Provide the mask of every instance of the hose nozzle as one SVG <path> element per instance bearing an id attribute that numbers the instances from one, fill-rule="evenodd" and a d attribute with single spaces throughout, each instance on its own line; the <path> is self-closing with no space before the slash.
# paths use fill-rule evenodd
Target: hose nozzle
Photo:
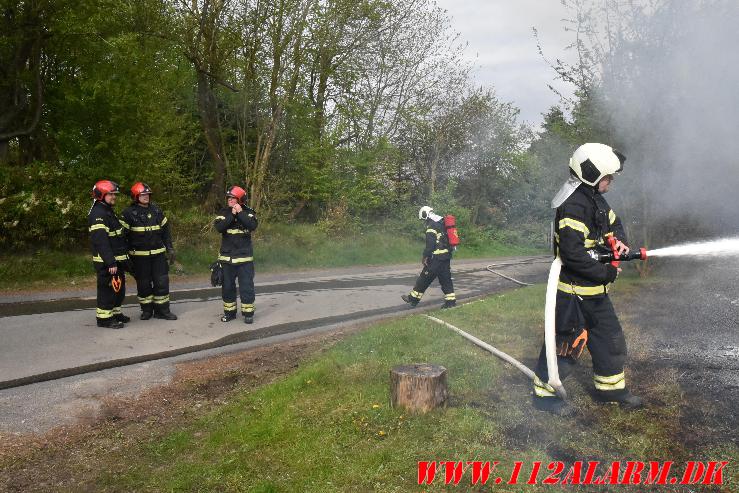
<path id="1" fill-rule="evenodd" d="M 647 260 L 647 253 L 646 249 L 642 247 L 637 250 L 631 251 L 627 254 L 623 255 L 619 255 L 615 252 L 611 252 L 600 254 L 598 260 L 603 263 L 614 262 L 637 260 Z"/>

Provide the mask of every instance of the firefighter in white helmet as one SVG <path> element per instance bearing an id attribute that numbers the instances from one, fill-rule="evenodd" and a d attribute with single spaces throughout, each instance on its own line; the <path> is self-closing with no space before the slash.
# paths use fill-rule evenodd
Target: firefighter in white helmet
<path id="1" fill-rule="evenodd" d="M 435 214 L 430 206 L 422 206 L 419 211 L 419 218 L 426 223 L 426 243 L 422 258 L 423 268 L 412 290 L 406 295 L 402 295 L 403 301 L 414 307 L 419 303 L 421 298 L 434 279 L 438 277 L 444 296 L 444 302 L 441 308 L 451 308 L 456 305 L 456 301 L 450 267 L 452 252 L 442 216 Z"/>
<path id="2" fill-rule="evenodd" d="M 575 151 L 569 163 L 571 175 L 550 204 L 556 209 L 553 242 L 555 255 L 560 257 L 563 265 L 559 278 L 556 307 L 556 333 L 558 364 L 561 381 L 565 378 L 575 365 L 577 358 L 587 345 L 593 362 L 594 398 L 600 402 L 617 403 L 628 410 L 644 406 L 642 399 L 630 393 L 627 387 L 624 371 L 626 344 L 622 329 L 608 295 L 609 285 L 615 281 L 621 269 L 599 262 L 593 254 L 599 251 L 607 251 L 606 244 L 608 236 L 614 236 L 619 253 L 629 253 L 625 233 L 619 218 L 610 207 L 603 196 L 609 189 L 616 173 L 621 172 L 625 157 L 607 145 L 596 143 L 585 143 Z M 536 408 L 562 415 L 571 413 L 572 409 L 556 395 L 553 388 L 547 384 L 548 378 L 545 347 L 542 347 L 535 373 L 533 402 Z"/>

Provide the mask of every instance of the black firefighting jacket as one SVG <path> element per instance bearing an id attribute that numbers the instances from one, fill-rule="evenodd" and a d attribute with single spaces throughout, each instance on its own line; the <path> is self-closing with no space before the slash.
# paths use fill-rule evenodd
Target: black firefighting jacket
<path id="1" fill-rule="evenodd" d="M 170 228 L 167 218 L 161 208 L 152 201 L 147 208 L 137 203 L 133 204 L 124 210 L 120 221 L 125 230 L 130 256 L 145 256 L 161 254 L 173 248 Z"/>
<path id="2" fill-rule="evenodd" d="M 608 291 L 608 285 L 614 281 L 618 272 L 612 265 L 599 262 L 591 253 L 607 252 L 606 238 L 612 235 L 626 244 L 626 236 L 621 221 L 609 206 L 603 196 L 592 187 L 582 184 L 556 210 L 554 229 L 554 253 L 560 257 L 563 264 L 559 279 L 558 290 L 576 294 L 582 297 L 593 297 L 604 296 Z"/>
<path id="3" fill-rule="evenodd" d="M 92 260 L 96 266 L 112 267 L 117 265 L 116 262 L 124 262 L 128 260 L 127 249 L 124 233 L 124 229 L 111 206 L 101 201 L 95 201 L 88 214 L 88 223 L 91 240 Z"/>
<path id="4" fill-rule="evenodd" d="M 258 223 L 255 211 L 243 205 L 242 210 L 238 215 L 233 215 L 231 207 L 225 207 L 221 209 L 216 218 L 214 224 L 217 231 L 222 234 L 221 249 L 220 247 L 219 261 L 236 264 L 240 263 L 253 261 L 253 253 L 251 236 L 251 232 L 256 230 Z"/>
<path id="5" fill-rule="evenodd" d="M 424 258 L 432 258 L 440 260 L 446 260 L 451 258 L 451 252 L 445 228 L 442 220 L 437 222 L 429 218 L 426 221 L 426 232 L 425 236 L 426 244 L 423 253 Z"/>

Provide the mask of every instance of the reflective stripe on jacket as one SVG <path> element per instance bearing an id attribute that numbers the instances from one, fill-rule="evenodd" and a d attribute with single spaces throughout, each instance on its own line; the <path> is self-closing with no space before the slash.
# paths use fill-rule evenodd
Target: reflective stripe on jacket
<path id="1" fill-rule="evenodd" d="M 165 249 L 172 249 L 172 239 L 168 219 L 156 203 L 150 203 L 147 208 L 137 203 L 125 209 L 122 214 L 121 223 L 125 229 L 130 253 L 137 256 L 148 255 L 154 255 L 165 252 Z"/>
<path id="2" fill-rule="evenodd" d="M 258 222 L 255 211 L 243 205 L 242 211 L 238 215 L 234 215 L 230 207 L 225 207 L 221 209 L 215 219 L 214 224 L 216 229 L 222 236 L 219 258 L 222 262 L 239 263 L 247 262 L 253 260 L 253 252 L 251 234 L 258 227 Z"/>
<path id="3" fill-rule="evenodd" d="M 101 201 L 95 201 L 88 215 L 88 229 L 90 233 L 92 260 L 96 263 L 101 263 L 108 267 L 116 266 L 116 261 L 124 261 L 128 259 L 124 229 L 111 206 Z"/>
<path id="4" fill-rule="evenodd" d="M 590 251 L 607 251 L 605 238 L 613 235 L 626 244 L 626 237 L 620 220 L 608 205 L 604 197 L 593 188 L 582 184 L 557 208 L 554 227 L 554 238 L 555 254 L 561 258 L 563 266 L 560 276 L 558 290 L 583 296 L 603 296 L 609 291 L 606 283 L 608 267 L 591 256 Z"/>
<path id="5" fill-rule="evenodd" d="M 437 222 L 427 218 L 425 237 L 426 242 L 423 254 L 424 258 L 432 257 L 443 260 L 451 258 L 451 252 L 443 222 L 443 220 Z"/>

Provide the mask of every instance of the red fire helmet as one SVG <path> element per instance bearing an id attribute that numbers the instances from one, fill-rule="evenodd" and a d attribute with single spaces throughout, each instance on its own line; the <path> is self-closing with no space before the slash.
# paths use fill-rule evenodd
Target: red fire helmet
<path id="1" fill-rule="evenodd" d="M 246 191 L 242 188 L 238 186 L 232 186 L 227 189 L 226 196 L 235 198 L 242 204 L 246 201 Z"/>
<path id="2" fill-rule="evenodd" d="M 112 181 L 108 180 L 98 180 L 93 187 L 92 191 L 92 195 L 95 200 L 101 201 L 104 199 L 105 195 L 111 193 L 116 194 L 120 192 L 120 188 L 118 184 Z"/>
<path id="3" fill-rule="evenodd" d="M 131 196 L 134 202 L 138 202 L 139 196 L 143 194 L 151 194 L 152 192 L 149 186 L 142 182 L 137 182 L 132 186 L 131 191 Z"/>

